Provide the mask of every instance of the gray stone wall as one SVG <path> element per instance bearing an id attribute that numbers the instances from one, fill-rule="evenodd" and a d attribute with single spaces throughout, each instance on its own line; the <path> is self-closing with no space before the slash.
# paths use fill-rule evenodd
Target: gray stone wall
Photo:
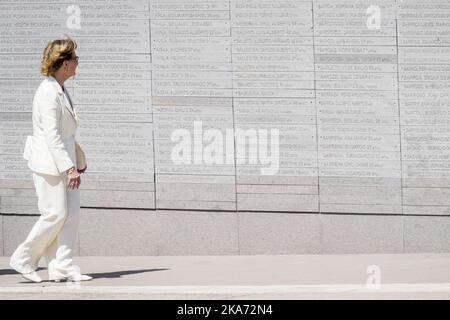
<path id="1" fill-rule="evenodd" d="M 40 56 L 47 42 L 66 34 L 77 40 L 79 61 L 78 75 L 67 83 L 80 118 L 77 138 L 87 153 L 89 167 L 81 185 L 83 218 L 80 230 L 79 255 L 223 254 L 393 252 L 450 252 L 450 176 L 448 172 L 450 153 L 450 2 L 446 0 L 275 0 L 122 0 L 30 1 L 9 0 L 0 2 L 0 230 L 0 254 L 9 255 L 39 215 L 30 172 L 21 156 L 26 136 L 31 133 L 31 107 L 33 94 L 41 80 L 39 73 Z M 173 162 L 174 131 L 183 128 L 192 134 L 193 157 L 199 141 L 203 153 L 211 140 L 194 132 L 200 120 L 203 132 L 215 132 L 222 140 L 223 161 L 212 164 L 204 161 L 180 165 Z M 279 168 L 274 174 L 262 175 L 261 147 L 247 143 L 248 154 L 238 154 L 236 137 L 226 141 L 227 133 L 242 130 L 279 130 Z"/>
<path id="2" fill-rule="evenodd" d="M 120 210 L 88 209 L 84 208 L 81 212 L 81 220 L 77 254 L 83 255 L 115 256 L 126 255 L 209 255 L 270 254 L 321 254 L 446 252 L 450 252 L 450 220 L 445 216 L 391 215 L 366 215 L 265 212 L 230 212 L 183 210 Z M 4 255 L 9 256 L 24 239 L 36 220 L 37 216 L 11 215 L 2 215 L 3 227 Z"/>

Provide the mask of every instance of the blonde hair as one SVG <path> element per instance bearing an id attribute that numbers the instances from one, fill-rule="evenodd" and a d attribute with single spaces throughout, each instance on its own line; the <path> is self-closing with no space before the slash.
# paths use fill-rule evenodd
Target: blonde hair
<path id="1" fill-rule="evenodd" d="M 49 42 L 44 50 L 40 68 L 41 70 L 41 74 L 45 76 L 53 76 L 55 72 L 59 69 L 65 60 L 69 60 L 72 56 L 72 54 L 77 47 L 77 45 L 75 41 L 68 37 L 65 39 L 59 39 Z"/>

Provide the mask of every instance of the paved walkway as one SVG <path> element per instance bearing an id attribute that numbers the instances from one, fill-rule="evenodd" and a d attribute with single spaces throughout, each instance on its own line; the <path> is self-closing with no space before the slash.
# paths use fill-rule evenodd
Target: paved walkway
<path id="1" fill-rule="evenodd" d="M 76 257 L 75 261 L 80 267 L 82 272 L 94 277 L 94 281 L 78 283 L 55 283 L 47 281 L 37 284 L 26 281 L 8 266 L 9 257 L 0 257 L 0 299 L 177 299 L 446 299 L 450 299 L 450 253 L 443 254 L 371 254 L 349 255 L 289 255 L 213 256 L 91 257 Z M 38 272 L 43 279 L 48 279 L 43 259 Z"/>

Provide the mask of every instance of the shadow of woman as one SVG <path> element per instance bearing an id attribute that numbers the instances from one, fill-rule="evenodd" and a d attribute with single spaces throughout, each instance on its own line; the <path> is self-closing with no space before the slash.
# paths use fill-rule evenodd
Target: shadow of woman
<path id="1" fill-rule="evenodd" d="M 167 268 L 163 268 L 161 269 L 148 269 L 128 270 L 111 272 L 99 273 L 89 273 L 88 275 L 92 276 L 94 279 L 109 278 L 120 278 L 123 276 L 148 272 L 171 270 Z"/>
<path id="2" fill-rule="evenodd" d="M 109 278 L 120 278 L 123 276 L 142 273 L 160 271 L 171 270 L 167 268 L 162 268 L 160 269 L 148 269 L 128 270 L 111 272 L 97 273 L 93 273 L 87 274 L 93 277 L 94 279 Z M 18 274 L 15 270 L 11 269 L 0 269 L 0 276 L 5 275 L 14 275 Z M 42 268 L 40 267 L 35 271 L 46 270 L 46 268 Z M 44 282 L 46 282 L 45 279 Z"/>

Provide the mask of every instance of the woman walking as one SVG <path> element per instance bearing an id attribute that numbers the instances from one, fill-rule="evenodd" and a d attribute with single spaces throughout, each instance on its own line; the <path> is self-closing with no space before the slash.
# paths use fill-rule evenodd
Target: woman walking
<path id="1" fill-rule="evenodd" d="M 78 64 L 76 53 L 77 44 L 71 38 L 49 42 L 44 51 L 41 63 L 41 74 L 46 77 L 41 83 L 34 96 L 32 113 L 33 135 L 28 137 L 25 148 L 24 158 L 28 160 L 28 166 L 32 171 L 34 183 L 38 200 L 38 208 L 41 215 L 23 243 L 19 245 L 11 257 L 9 265 L 25 278 L 34 282 L 43 281 L 36 272 L 40 258 L 45 256 L 48 268 L 49 280 L 58 281 L 81 281 L 92 280 L 90 276 L 80 274 L 77 267 L 73 265 L 72 256 L 76 241 L 79 219 L 80 203 L 79 186 L 81 181 L 80 176 L 86 169 L 84 155 L 75 140 L 75 135 L 77 127 L 77 116 L 69 94 L 63 84 L 66 80 L 75 75 Z"/>

